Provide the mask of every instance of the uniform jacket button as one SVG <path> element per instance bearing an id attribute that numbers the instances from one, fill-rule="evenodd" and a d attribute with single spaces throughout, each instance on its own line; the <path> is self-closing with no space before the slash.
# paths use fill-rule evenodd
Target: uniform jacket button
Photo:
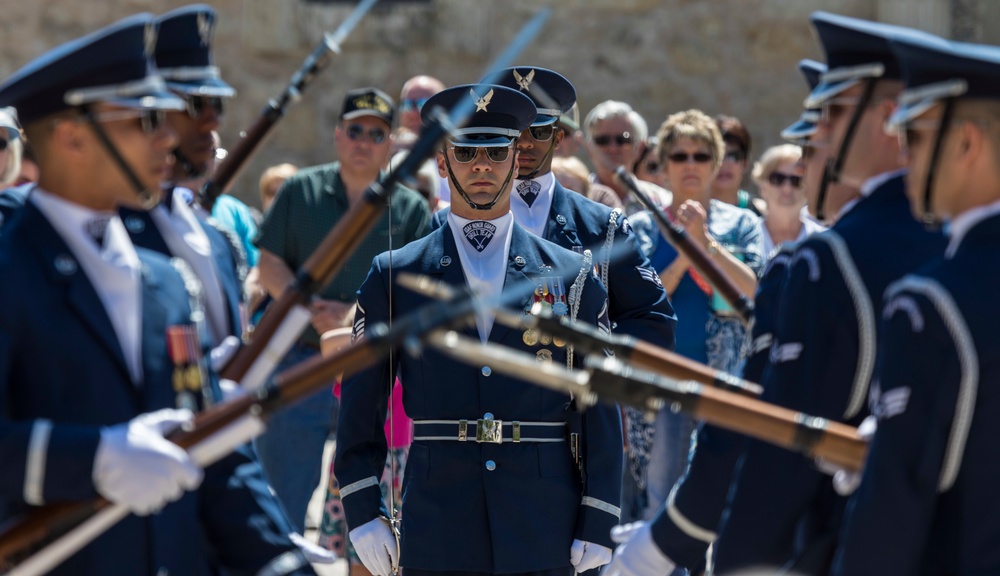
<path id="1" fill-rule="evenodd" d="M 488 377 L 491 375 L 492 371 L 490 367 L 488 366 L 484 366 L 481 368 L 481 372 L 483 376 Z"/>
<path id="2" fill-rule="evenodd" d="M 485 464 L 486 469 L 489 471 L 494 471 L 496 468 L 496 463 L 492 460 L 487 460 Z"/>

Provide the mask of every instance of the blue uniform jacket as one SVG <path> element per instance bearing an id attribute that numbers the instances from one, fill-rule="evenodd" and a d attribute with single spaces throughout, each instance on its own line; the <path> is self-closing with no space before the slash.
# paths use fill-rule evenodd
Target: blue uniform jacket
<path id="1" fill-rule="evenodd" d="M 691 454 L 686 471 L 651 524 L 651 531 L 654 542 L 676 564 L 695 572 L 703 570 L 708 547 L 717 538 L 716 530 L 724 509 L 735 466 L 744 445 L 744 436 L 709 424 L 702 423 L 698 431 L 696 448 Z M 787 267 L 792 251 L 792 244 L 786 244 L 768 261 L 757 288 L 749 354 L 745 362 L 742 377 L 754 383 L 759 380 L 767 363 L 781 294 L 787 278 Z"/>
<path id="2" fill-rule="evenodd" d="M 221 282 L 227 305 L 227 316 L 230 328 L 230 334 L 241 338 L 243 329 L 241 320 L 240 305 L 243 300 L 242 280 L 240 270 L 245 264 L 236 257 L 232 243 L 223 233 L 207 223 L 199 217 L 199 221 L 211 243 L 213 260 L 217 276 Z M 147 211 L 140 211 L 121 208 L 121 216 L 133 244 L 167 256 L 173 256 L 156 225 Z"/>
<path id="3" fill-rule="evenodd" d="M 612 406 L 598 405 L 583 412 L 585 481 L 583 486 L 567 443 L 506 442 L 502 444 L 415 439 L 410 449 L 403 485 L 401 566 L 434 571 L 452 570 L 494 573 L 524 572 L 569 567 L 569 550 L 574 538 L 611 546 L 609 531 L 618 522 L 622 463 L 622 434 L 617 410 Z M 493 371 L 487 366 L 473 366 L 455 361 L 427 348 L 418 359 L 400 352 L 393 359 L 348 377 L 343 381 L 335 468 L 349 527 L 358 527 L 386 512 L 376 478 L 381 476 L 387 452 L 384 431 L 389 385 L 397 373 L 401 380 L 406 413 L 415 420 L 477 420 L 488 412 L 502 421 L 563 422 L 570 418 L 569 397 Z M 423 274 L 452 285 L 467 284 L 451 230 L 444 226 L 392 253 L 393 270 L 389 270 L 389 252 L 377 257 L 359 293 L 356 325 L 382 323 L 428 303 L 429 299 L 392 286 L 391 275 L 406 272 Z M 546 264 L 557 270 L 580 270 L 582 257 L 535 237 L 514 222 L 505 283 L 508 288 L 540 274 Z M 606 324 L 606 294 L 592 273 L 586 279 L 577 321 Z M 494 324 L 489 338 L 489 346 L 508 346 L 534 355 L 544 348 L 552 352 L 552 362 L 565 364 L 565 348 L 524 344 L 521 331 Z M 466 330 L 466 335 L 479 339 L 475 326 Z"/>
<path id="4" fill-rule="evenodd" d="M 861 484 L 848 505 L 835 573 L 844 575 L 883 574 L 911 575 L 926 574 L 984 575 L 1000 573 L 1000 505 L 995 494 L 1000 482 L 1000 461 L 996 458 L 1000 402 L 1000 368 L 998 364 L 1000 308 L 1000 217 L 994 215 L 974 225 L 965 235 L 953 256 L 940 259 L 893 285 L 887 293 L 878 363 L 870 397 L 871 410 L 879 419 Z"/>
<path id="5" fill-rule="evenodd" d="M 20 186 L 12 187 L 0 191 L 0 228 L 2 228 L 5 222 L 10 220 L 14 213 L 26 203 L 27 196 L 30 190 L 35 185 L 31 184 L 25 184 Z"/>
<path id="6" fill-rule="evenodd" d="M 5 462 L 0 478 L 0 517 L 7 518 L 25 510 L 26 459 L 34 420 L 47 419 L 54 423 L 46 452 L 41 496 L 48 503 L 96 498 L 91 471 L 102 427 L 122 423 L 146 412 L 176 406 L 171 380 L 173 366 L 166 353 L 166 327 L 190 323 L 190 301 L 181 276 L 163 256 L 137 248 L 142 262 L 142 351 L 144 378 L 142 385 L 133 384 L 112 326 L 94 288 L 74 260 L 68 247 L 37 208 L 29 203 L 8 224 L 0 241 L 0 376 L 0 461 Z M 253 574 L 280 557 L 294 570 L 300 555 L 256 503 L 244 480 L 247 462 L 237 454 L 207 468 L 202 486 L 154 515 L 143 518 L 129 516 L 51 573 L 68 575 L 211 574 L 220 567 L 232 574 Z M 312 573 L 307 566 L 297 573 Z"/>
<path id="7" fill-rule="evenodd" d="M 627 334 L 667 349 L 674 349 L 676 317 L 664 289 L 624 215 L 620 215 L 616 221 L 612 262 L 607 271 L 607 287 L 609 298 L 609 315 L 615 332 Z M 608 234 L 612 209 L 565 188 L 556 179 L 548 221 L 543 238 L 567 249 L 581 248 L 593 250 L 595 263 L 602 264 L 607 258 L 604 248 Z M 445 209 L 433 214 L 431 228 L 438 228 L 445 222 L 449 210 Z"/>
<path id="8" fill-rule="evenodd" d="M 799 244 L 791 260 L 772 343 L 770 361 L 762 378 L 763 400 L 817 416 L 856 425 L 867 415 L 866 400 L 875 358 L 877 317 L 887 285 L 943 253 L 945 243 L 942 234 L 929 232 L 912 217 L 905 193 L 904 175 L 897 175 L 885 181 L 840 218 L 830 230 L 812 236 Z M 798 571 L 805 573 L 826 573 L 831 560 L 845 501 L 833 491 L 830 477 L 819 471 L 811 458 L 757 441 L 748 440 L 734 479 L 728 510 L 723 518 L 716 547 L 716 569 L 720 574 L 751 566 L 780 566 L 791 560 Z"/>

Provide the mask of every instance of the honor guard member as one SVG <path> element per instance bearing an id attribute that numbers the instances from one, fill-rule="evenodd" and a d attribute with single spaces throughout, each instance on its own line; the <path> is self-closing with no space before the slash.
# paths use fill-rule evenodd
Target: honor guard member
<path id="1" fill-rule="evenodd" d="M 493 371 L 490 366 L 468 366 L 429 349 L 418 358 L 404 355 L 346 378 L 342 386 L 341 422 L 335 466 L 352 541 L 367 569 L 385 576 L 398 561 L 408 576 L 504 574 L 568 575 L 600 566 L 611 559 L 609 531 L 618 522 L 622 451 L 620 422 L 616 408 L 600 405 L 577 414 L 569 397 Z M 362 337 L 365 324 L 389 322 L 392 317 L 426 304 L 429 299 L 395 287 L 391 277 L 402 272 L 424 274 L 456 286 L 469 286 L 483 298 L 533 282 L 536 292 L 515 305 L 530 309 L 534 302 L 579 322 L 608 327 L 606 294 L 594 273 L 592 260 L 536 237 L 515 222 L 508 203 L 517 164 L 516 141 L 536 116 L 532 100 L 510 88 L 481 84 L 452 87 L 433 96 L 422 110 L 447 109 L 471 98 L 477 107 L 467 126 L 451 136 L 436 154 L 440 175 L 449 179 L 454 202 L 446 225 L 400 249 L 378 256 L 359 294 L 354 338 Z M 390 384 L 397 373 L 403 384 L 405 412 L 414 419 L 414 436 L 403 482 L 401 549 L 397 551 L 378 483 L 387 453 L 383 428 Z M 491 315 L 482 314 L 466 334 L 492 346 L 506 346 L 535 355 L 539 362 L 566 363 L 569 353 L 564 343 L 495 324 Z M 581 464 L 575 463 L 567 438 L 566 420 L 581 417 L 586 435 Z M 578 271 L 573 282 L 561 280 L 566 271 Z"/>
<path id="2" fill-rule="evenodd" d="M 905 89 L 888 126 L 899 133 L 910 168 L 908 193 L 915 218 L 931 224 L 948 222 L 949 243 L 944 255 L 890 286 L 881 313 L 883 324 L 875 377 L 868 403 L 879 421 L 860 485 L 849 504 L 834 573 L 844 575 L 879 574 L 1000 574 L 1000 508 L 996 496 L 1000 470 L 996 465 L 996 427 L 1000 413 L 1000 372 L 994 359 L 1000 346 L 1000 304 L 995 296 L 1000 288 L 1000 123 L 1000 47 L 903 39 L 892 45 L 904 68 Z"/>
<path id="3" fill-rule="evenodd" d="M 149 60 L 157 30 L 151 15 L 136 15 L 44 54 L 11 76 L 0 88 L 0 105 L 15 105 L 35 149 L 42 176 L 25 204 L 5 227 L 0 250 L 0 360 L 0 455 L 5 465 L 0 477 L 0 515 L 9 519 L 33 506 L 103 497 L 134 512 L 56 568 L 51 574 L 150 575 L 204 574 L 216 569 L 237 573 L 311 573 L 302 556 L 291 544 L 246 537 L 250 531 L 230 532 L 237 525 L 255 526 L 263 519 L 227 458 L 202 470 L 180 449 L 162 435 L 190 419 L 190 411 L 168 409 L 175 406 L 197 408 L 216 391 L 206 389 L 212 382 L 197 377 L 175 389 L 176 366 L 169 359 L 167 349 L 182 349 L 196 374 L 202 370 L 197 333 L 197 281 L 184 264 L 132 245 L 115 210 L 119 204 L 138 206 L 155 203 L 162 180 L 167 176 L 176 135 L 164 123 L 164 110 L 183 109 L 183 102 L 170 94 Z"/>
<path id="4" fill-rule="evenodd" d="M 744 436 L 703 422 L 699 428 L 695 448 L 690 454 L 687 470 L 671 490 L 667 501 L 648 525 L 638 522 L 615 530 L 614 539 L 621 544 L 616 551 L 614 558 L 604 572 L 605 576 L 642 576 L 648 574 L 668 574 L 679 566 L 695 573 L 704 572 L 709 547 L 716 538 L 716 530 L 724 509 L 735 466 L 744 445 Z M 753 382 L 759 381 L 768 361 L 776 318 L 794 244 L 786 243 L 768 260 L 757 286 L 749 352 L 743 366 L 742 378 Z M 817 130 L 819 110 L 806 110 L 798 121 L 783 131 L 782 137 L 806 147 Z M 820 74 L 826 71 L 826 65 L 806 58 L 798 66 L 811 90 L 818 85 Z M 810 170 L 822 174 L 824 164 L 811 164 L 808 159 L 802 161 L 808 175 Z M 813 184 L 817 194 L 820 178 L 806 179 Z"/>
<path id="5" fill-rule="evenodd" d="M 673 349 L 676 318 L 658 274 L 652 269 L 635 233 L 621 210 L 613 210 L 564 187 L 550 170 L 554 152 L 565 137 L 564 129 L 558 122 L 561 116 L 571 110 L 576 101 L 576 91 L 572 84 L 559 73 L 544 68 L 521 66 L 501 70 L 497 83 L 531 96 L 537 110 L 533 123 L 518 137 L 519 169 L 510 203 L 515 221 L 531 233 L 566 248 L 579 252 L 589 248 L 595 254 L 601 278 L 609 295 L 609 314 L 614 332 L 625 334 L 667 349 Z M 630 441 L 643 436 L 641 428 L 648 425 L 639 411 L 626 408 L 626 422 L 631 432 Z M 631 494 L 635 482 L 626 484 L 625 506 L 639 500 Z M 633 470 L 642 467 L 634 451 L 629 451 L 629 467 Z M 438 226 L 445 221 L 448 212 L 440 211 L 433 217 Z M 626 509 L 625 518 L 635 517 L 639 511 Z"/>
<path id="6" fill-rule="evenodd" d="M 817 11 L 810 17 L 827 57 L 828 70 L 806 101 L 806 107 L 823 110 L 815 139 L 831 150 L 824 183 L 837 182 L 850 187 L 838 191 L 822 185 L 813 210 L 832 217 L 833 227 L 800 243 L 792 256 L 770 353 L 770 362 L 762 376 L 763 400 L 819 417 L 802 425 L 797 441 L 806 448 L 816 439 L 811 427 L 822 427 L 824 418 L 857 426 L 867 414 L 866 399 L 876 351 L 877 316 L 886 286 L 944 250 L 942 234 L 927 231 L 910 217 L 897 140 L 883 133 L 883 126 L 895 107 L 895 98 L 901 89 L 900 68 L 888 45 L 890 37 L 920 32 Z M 832 558 L 845 500 L 835 492 L 829 477 L 810 458 L 759 441 L 746 441 L 715 546 L 715 569 L 719 575 L 754 566 L 789 566 L 803 574 L 827 573 Z"/>
<path id="7" fill-rule="evenodd" d="M 212 43 L 216 14 L 212 7 L 203 4 L 183 7 L 160 16 L 157 21 L 159 31 L 154 52 L 156 65 L 169 90 L 184 102 L 185 110 L 167 112 L 166 122 L 177 135 L 172 171 L 163 187 L 163 200 L 150 210 L 139 210 L 125 206 L 119 212 L 134 244 L 168 256 L 182 259 L 189 265 L 202 285 L 207 330 L 211 347 L 216 347 L 217 362 L 236 350 L 243 328 L 243 280 L 245 276 L 245 262 L 240 245 L 186 203 L 175 187 L 175 182 L 204 174 L 215 154 L 214 131 L 218 128 L 226 99 L 235 96 L 235 90 L 223 80 L 212 60 Z M 243 460 L 239 468 L 240 477 L 270 518 L 262 526 L 277 527 L 279 534 L 268 536 L 282 542 L 290 535 L 303 549 L 310 560 L 325 563 L 333 560 L 323 549 L 311 545 L 298 534 L 266 481 L 263 471 L 251 447 L 247 444 L 230 457 Z M 222 382 L 228 393 L 236 391 L 236 383 Z"/>
<path id="8" fill-rule="evenodd" d="M 175 194 L 174 182 L 204 174 L 215 153 L 212 131 L 218 128 L 225 100 L 235 95 L 235 90 L 221 79 L 218 68 L 211 63 L 211 42 L 215 21 L 215 11 L 207 5 L 192 5 L 172 11 L 158 18 L 159 31 L 155 49 L 156 64 L 171 91 L 184 101 L 185 109 L 167 114 L 167 122 L 178 135 L 177 145 L 173 152 L 175 160 L 160 203 L 152 210 L 136 210 L 126 207 L 122 211 L 122 218 L 134 244 L 171 256 L 182 258 L 190 265 L 203 285 L 207 323 L 213 346 L 218 346 L 226 336 L 242 335 L 242 281 L 245 276 L 245 259 L 224 233 L 207 223 L 185 202 L 181 194 Z"/>

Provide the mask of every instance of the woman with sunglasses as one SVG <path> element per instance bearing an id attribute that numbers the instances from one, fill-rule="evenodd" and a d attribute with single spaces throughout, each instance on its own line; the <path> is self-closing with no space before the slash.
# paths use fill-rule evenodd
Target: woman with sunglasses
<path id="1" fill-rule="evenodd" d="M 813 233 L 825 229 L 803 211 L 805 205 L 804 168 L 800 162 L 802 158 L 802 148 L 791 143 L 768 148 L 754 167 L 751 175 L 768 207 L 767 213 L 759 227 L 764 255 L 769 256 L 783 243 L 801 240 Z"/>
<path id="2" fill-rule="evenodd" d="M 690 110 L 669 116 L 658 131 L 659 158 L 674 199 L 667 209 L 667 217 L 682 226 L 693 240 L 701 244 L 712 259 L 743 293 L 751 296 L 755 293 L 757 274 L 763 263 L 758 218 L 749 211 L 712 199 L 712 183 L 721 165 L 725 149 L 722 137 L 714 121 L 700 110 Z M 690 262 L 661 236 L 650 259 L 658 271 L 677 314 L 676 352 L 717 369 L 732 373 L 738 369 L 747 332 L 742 322 Z M 648 516 L 666 499 L 667 493 L 685 469 L 694 420 L 684 415 L 662 411 L 658 416 L 648 470 Z"/>

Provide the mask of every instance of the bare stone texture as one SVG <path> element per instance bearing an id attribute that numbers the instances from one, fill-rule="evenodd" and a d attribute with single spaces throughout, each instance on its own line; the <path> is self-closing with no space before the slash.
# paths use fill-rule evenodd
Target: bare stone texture
<path id="1" fill-rule="evenodd" d="M 399 4 L 382 0 L 357 28 L 288 113 L 238 179 L 234 193 L 257 206 L 257 179 L 266 166 L 287 161 L 303 166 L 334 159 L 332 134 L 345 90 L 373 84 L 396 96 L 404 80 L 418 73 L 429 73 L 449 84 L 473 82 L 540 6 L 551 7 L 553 14 L 543 33 L 516 62 L 560 70 L 577 86 L 582 114 L 606 98 L 629 101 L 647 120 L 653 132 L 671 112 L 696 107 L 710 114 L 731 113 L 747 122 L 755 142 L 755 155 L 779 141 L 778 132 L 799 115 L 806 88 L 794 65 L 803 57 L 823 58 L 808 24 L 808 14 L 817 9 L 913 26 L 964 40 L 1000 42 L 1000 3 L 993 0 L 521 0 L 436 0 Z M 240 93 L 229 107 L 222 132 L 224 146 L 234 147 L 239 135 L 255 121 L 268 99 L 278 96 L 311 50 L 351 12 L 353 4 L 278 0 L 208 0 L 219 13 L 215 56 L 224 76 Z M 89 32 L 127 14 L 142 11 L 163 12 L 186 4 L 186 0 L 4 0 L 4 17 L 0 21 L 0 76 L 8 75 L 46 49 Z"/>

